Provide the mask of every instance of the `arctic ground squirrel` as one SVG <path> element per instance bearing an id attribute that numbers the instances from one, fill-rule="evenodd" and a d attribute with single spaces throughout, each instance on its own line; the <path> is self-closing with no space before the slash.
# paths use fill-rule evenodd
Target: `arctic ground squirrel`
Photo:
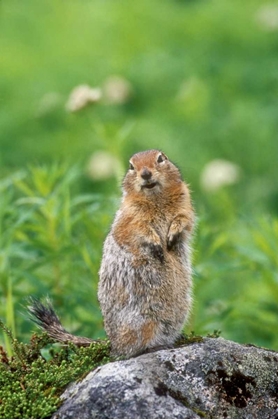
<path id="1" fill-rule="evenodd" d="M 189 315 L 192 301 L 192 285 L 191 252 L 190 243 L 194 222 L 194 212 L 191 201 L 189 188 L 182 179 L 179 169 L 160 150 L 147 150 L 131 156 L 128 169 L 122 184 L 123 193 L 120 207 L 104 243 L 102 259 L 99 274 L 98 297 L 104 320 L 104 326 L 111 343 L 112 355 L 130 357 L 158 348 L 171 346 L 179 336 Z M 89 345 L 93 340 L 72 335 L 63 328 L 51 305 L 46 306 L 35 299 L 29 309 L 40 326 L 44 328 L 51 337 L 61 342 L 71 341 L 78 345 Z"/>

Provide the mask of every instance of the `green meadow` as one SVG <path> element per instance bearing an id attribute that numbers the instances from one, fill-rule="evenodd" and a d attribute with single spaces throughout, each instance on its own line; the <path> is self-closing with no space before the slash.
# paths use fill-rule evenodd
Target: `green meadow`
<path id="1" fill-rule="evenodd" d="M 204 335 L 220 329 L 222 337 L 243 343 L 250 343 L 278 350 L 277 326 L 278 320 L 278 18 L 278 3 L 259 0 L 143 0 L 136 2 L 125 0 L 24 0 L 1 0 L 0 5 L 0 317 L 19 341 L 28 342 L 35 328 L 26 315 L 26 300 L 29 296 L 50 297 L 65 327 L 73 333 L 94 338 L 105 336 L 96 294 L 103 241 L 119 204 L 121 181 L 132 153 L 150 148 L 161 148 L 179 167 L 190 187 L 198 218 L 193 243 L 194 281 L 194 307 L 186 331 Z M 0 342 L 10 351 L 9 338 L 0 331 Z"/>

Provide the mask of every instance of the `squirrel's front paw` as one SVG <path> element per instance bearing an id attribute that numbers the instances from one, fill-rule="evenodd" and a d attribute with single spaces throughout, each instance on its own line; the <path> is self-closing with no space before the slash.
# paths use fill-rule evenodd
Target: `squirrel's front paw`
<path id="1" fill-rule="evenodd" d="M 180 235 L 180 233 L 178 232 L 176 233 L 169 233 L 168 237 L 167 238 L 167 249 L 170 250 L 173 248 L 178 241 L 178 239 Z"/>
<path id="2" fill-rule="evenodd" d="M 148 247 L 153 257 L 156 258 L 162 263 L 164 262 L 164 255 L 162 246 L 158 244 L 148 243 L 144 243 L 143 245 Z"/>
<path id="3" fill-rule="evenodd" d="M 187 219 L 181 216 L 180 217 L 176 217 L 170 226 L 167 237 L 167 248 L 169 251 L 175 247 L 181 240 L 184 232 L 188 224 L 188 223 Z"/>

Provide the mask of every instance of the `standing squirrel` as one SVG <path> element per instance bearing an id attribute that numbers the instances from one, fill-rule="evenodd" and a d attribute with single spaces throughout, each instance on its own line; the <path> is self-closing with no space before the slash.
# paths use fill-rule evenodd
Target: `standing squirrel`
<path id="1" fill-rule="evenodd" d="M 98 296 L 104 320 L 105 329 L 111 343 L 112 354 L 128 357 L 135 356 L 151 349 L 173 345 L 190 313 L 192 284 L 191 279 L 190 241 L 194 222 L 194 214 L 187 185 L 183 182 L 178 168 L 160 150 L 147 150 L 133 155 L 127 172 L 123 181 L 123 193 L 121 205 L 117 212 L 110 231 L 104 243 L 102 260 L 99 273 Z M 36 318 L 36 322 L 53 338 L 61 342 L 71 341 L 78 345 L 89 345 L 93 340 L 71 335 L 64 330 L 51 305 L 45 306 L 34 299 L 28 310 Z"/>

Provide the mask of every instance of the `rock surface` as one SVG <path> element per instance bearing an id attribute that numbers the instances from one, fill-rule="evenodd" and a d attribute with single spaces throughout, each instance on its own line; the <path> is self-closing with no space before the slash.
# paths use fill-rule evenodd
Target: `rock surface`
<path id="1" fill-rule="evenodd" d="M 92 372 L 81 382 L 73 384 L 62 394 L 63 404 L 55 414 L 53 418 L 104 418 L 108 419 L 125 418 L 172 418 L 247 418 L 260 419 L 278 418 L 278 353 L 255 347 L 241 345 L 222 339 L 205 338 L 203 341 L 174 349 L 158 351 L 127 360 L 114 362 L 101 367 Z"/>

